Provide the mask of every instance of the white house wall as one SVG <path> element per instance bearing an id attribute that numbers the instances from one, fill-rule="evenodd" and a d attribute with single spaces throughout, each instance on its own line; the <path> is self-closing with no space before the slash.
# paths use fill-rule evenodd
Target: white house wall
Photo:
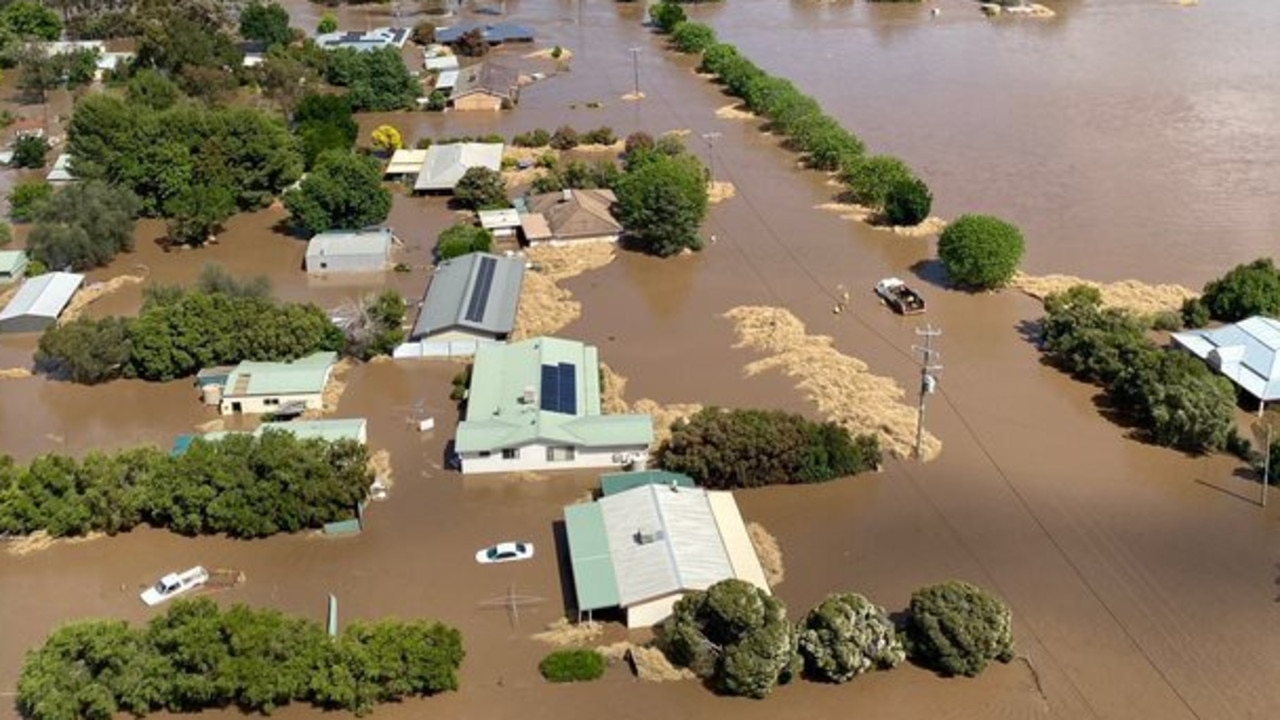
<path id="1" fill-rule="evenodd" d="M 220 406 L 220 411 L 222 415 L 236 414 L 235 403 L 239 403 L 241 407 L 239 412 L 245 414 L 264 414 L 278 411 L 281 407 L 289 403 L 302 401 L 306 403 L 306 408 L 318 410 L 323 408 L 323 399 L 321 393 L 272 396 L 259 396 L 223 397 Z"/>
<path id="2" fill-rule="evenodd" d="M 574 460 L 549 462 L 546 458 L 547 445 L 543 444 L 532 444 L 519 447 L 519 458 L 504 459 L 501 451 L 496 451 L 487 457 L 482 457 L 476 453 L 461 453 L 463 474 L 534 471 L 546 471 L 600 468 L 622 469 L 626 464 L 614 459 L 616 455 L 639 456 L 642 465 L 647 456 L 647 445 L 640 445 L 586 450 L 576 447 Z"/>
<path id="3" fill-rule="evenodd" d="M 608 235 L 583 237 L 577 238 L 555 238 L 547 240 L 531 241 L 529 245 L 534 246 L 545 245 L 555 247 L 559 247 L 590 243 L 604 243 L 602 242 L 614 243 L 618 242 L 620 234 L 610 234 Z"/>
<path id="4" fill-rule="evenodd" d="M 671 615 L 675 604 L 683 597 L 683 593 L 678 593 L 641 603 L 626 608 L 626 620 L 628 628 L 642 628 L 654 626 L 661 622 Z"/>
<path id="5" fill-rule="evenodd" d="M 387 259 L 386 255 L 380 254 L 366 254 L 364 255 L 318 255 L 306 256 L 307 273 L 373 272 L 386 271 Z"/>

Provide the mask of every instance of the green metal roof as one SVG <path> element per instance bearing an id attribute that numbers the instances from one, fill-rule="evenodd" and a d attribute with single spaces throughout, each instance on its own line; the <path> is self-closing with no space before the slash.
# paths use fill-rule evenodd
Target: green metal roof
<path id="1" fill-rule="evenodd" d="M 346 439 L 360 441 L 367 422 L 364 418 L 336 419 L 303 420 L 275 423 L 263 423 L 251 433 L 257 438 L 268 430 L 292 433 L 299 440 L 320 439 L 330 442 Z M 196 436 L 188 435 L 179 435 L 171 454 L 180 455 L 187 451 L 191 443 L 196 437 L 209 442 L 219 441 L 231 435 L 244 433 L 233 431 L 213 431 Z"/>
<path id="2" fill-rule="evenodd" d="M 693 479 L 684 474 L 661 470 L 647 470 L 645 471 L 621 472 L 605 474 L 600 477 L 602 496 L 608 496 L 646 485 L 674 486 L 689 488 L 697 487 Z"/>
<path id="3" fill-rule="evenodd" d="M 21 273 L 25 268 L 27 264 L 27 257 L 24 251 L 0 251 L 0 274 L 12 275 L 15 276 Z"/>
<path id="4" fill-rule="evenodd" d="M 593 503 L 565 506 L 564 515 L 578 611 L 587 611 L 620 606 L 620 595 L 600 505 Z"/>
<path id="5" fill-rule="evenodd" d="M 458 427 L 456 449 L 460 452 L 496 451 L 503 448 L 516 447 L 536 441 L 596 448 L 646 446 L 653 441 L 652 421 L 648 415 L 601 415 L 598 349 L 578 342 L 544 337 L 508 344 L 483 344 L 477 347 L 465 419 Z M 555 412 L 541 409 L 543 365 L 558 366 L 562 364 L 573 366 L 575 392 L 573 412 Z M 532 404 L 523 401 L 526 388 L 535 394 Z"/>
<path id="6" fill-rule="evenodd" d="M 290 363 L 242 361 L 228 377 L 225 386 L 224 397 L 231 397 L 286 394 L 302 394 L 322 392 L 328 380 L 331 367 L 336 362 L 337 354 L 333 352 L 318 352 Z"/>

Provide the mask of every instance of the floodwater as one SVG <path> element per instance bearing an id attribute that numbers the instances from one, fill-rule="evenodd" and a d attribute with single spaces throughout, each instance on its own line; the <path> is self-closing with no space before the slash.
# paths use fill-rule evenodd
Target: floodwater
<path id="1" fill-rule="evenodd" d="M 142 531 L 0 560 L 0 689 L 11 689 L 24 652 L 61 621 L 90 615 L 145 619 L 136 590 L 163 572 L 196 564 L 245 570 L 249 582 L 216 597 L 322 617 L 327 593 L 338 595 L 342 620 L 389 615 L 435 617 L 462 628 L 469 649 L 459 694 L 378 708 L 378 717 L 586 718 L 604 708 L 617 717 L 836 718 L 860 711 L 887 718 L 1271 718 L 1280 715 L 1280 637 L 1270 630 L 1279 611 L 1276 510 L 1258 508 L 1250 474 L 1230 457 L 1190 458 L 1132 440 L 1094 407 L 1094 391 L 1042 365 L 1024 333 L 1040 307 L 1015 293 L 973 296 L 937 287 L 922 269 L 932 323 L 943 328 L 941 392 L 930 400 L 928 424 L 945 446 L 933 464 L 890 461 L 882 473 L 819 486 L 774 488 L 737 493 L 744 514 L 779 537 L 788 571 L 777 592 L 797 618 L 828 592 L 854 590 L 899 611 L 917 586 L 955 577 L 991 587 L 1012 605 L 1021 660 L 972 680 L 941 680 L 913 667 L 863 678 L 843 687 L 794 684 L 762 703 L 718 698 L 692 683 L 647 686 L 615 668 L 599 683 L 570 688 L 546 686 L 535 671 L 544 648 L 527 637 L 564 612 L 565 593 L 554 550 L 561 506 L 580 498 L 593 483 L 589 474 L 540 479 L 462 478 L 439 467 L 455 419 L 447 399 L 452 363 L 377 363 L 354 369 L 337 415 L 369 418 L 371 447 L 391 450 L 395 475 L 390 500 L 372 506 L 367 532 L 341 541 L 297 536 L 242 542 Z M 1048 3 L 1060 13 L 1054 21 L 988 21 L 966 0 L 944 0 L 937 20 L 922 7 L 736 1 L 690 9 L 763 66 L 791 78 L 878 150 L 903 156 L 929 180 L 943 215 L 982 210 L 1010 218 L 1027 230 L 1029 270 L 1198 285 L 1230 265 L 1269 252 L 1277 218 L 1276 48 L 1267 34 L 1280 10 L 1264 0 L 1181 8 L 1158 0 Z M 845 352 L 914 389 L 913 328 L 872 302 L 869 287 L 886 274 L 909 274 L 933 253 L 929 239 L 899 239 L 814 210 L 833 190 L 749 122 L 716 119 L 714 109 L 731 102 L 639 25 L 642 8 L 622 3 L 522 2 L 505 5 L 511 20 L 535 25 L 544 47 L 560 44 L 576 53 L 567 70 L 525 89 L 519 109 L 506 114 L 387 115 L 363 118 L 364 131 L 389 120 L 414 140 L 425 134 L 510 134 L 538 127 L 681 130 L 738 195 L 713 209 L 705 231 L 719 240 L 700 255 L 660 260 L 623 253 L 611 266 L 568 281 L 585 312 L 564 334 L 600 345 L 603 358 L 629 379 L 629 398 L 813 410 L 778 374 L 741 376 L 753 353 L 738 349 L 723 312 L 739 304 L 784 305 Z M 36 378 L 0 381 L 0 450 L 24 459 L 41 452 L 162 442 L 210 418 L 187 383 L 76 388 Z M 93 278 L 129 273 L 139 265 L 157 282 L 190 282 L 205 261 L 272 277 L 277 296 L 335 306 L 384 282 L 420 294 L 430 239 L 453 218 L 442 202 L 400 196 L 391 216 L 414 271 L 347 287 L 309 283 L 300 270 L 301 242 L 273 231 L 279 210 L 237 218 L 216 247 L 165 254 L 154 242 L 159 225 L 142 225 L 137 250 Z M 537 543 L 539 555 L 529 563 L 481 568 L 469 559 L 476 547 L 516 537 Z M 135 288 L 102 301 L 93 312 L 131 312 L 141 297 Z M 0 339 L 0 360 L 22 362 L 34 339 Z M 509 593 L 527 597 L 516 619 L 492 605 Z M 381 10 L 348 10 L 351 23 L 381 25 Z M 409 422 L 423 412 L 437 417 L 436 431 L 418 435 Z M 849 313 L 829 313 L 841 285 L 854 293 Z M 321 8 L 298 1 L 296 24 L 311 27 Z M 632 46 L 645 100 L 621 101 L 633 88 Z M 499 55 L 534 70 L 519 48 Z M 288 708 L 281 717 L 317 717 L 307 708 Z"/>

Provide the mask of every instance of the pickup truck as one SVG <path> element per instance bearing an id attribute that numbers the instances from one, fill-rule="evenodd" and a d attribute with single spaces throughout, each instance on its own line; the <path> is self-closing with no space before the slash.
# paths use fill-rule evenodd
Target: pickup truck
<path id="1" fill-rule="evenodd" d="M 875 287 L 875 292 L 885 304 L 899 314 L 904 315 L 910 315 L 924 313 L 926 308 L 924 299 L 917 293 L 906 285 L 900 278 L 890 277 L 879 281 Z"/>

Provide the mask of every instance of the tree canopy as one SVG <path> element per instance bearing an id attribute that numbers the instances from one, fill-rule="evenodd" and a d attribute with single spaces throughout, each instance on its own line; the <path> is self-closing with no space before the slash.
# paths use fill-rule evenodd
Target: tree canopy
<path id="1" fill-rule="evenodd" d="M 381 169 L 374 159 L 339 151 L 330 151 L 320 156 L 314 169 L 302 182 L 299 188 L 286 192 L 284 199 L 292 225 L 302 232 L 311 235 L 333 229 L 359 229 L 379 224 L 387 218 L 391 207 L 391 194 L 382 184 Z"/>
<path id="2" fill-rule="evenodd" d="M 437 260 L 441 261 L 446 260 L 473 252 L 486 252 L 492 249 L 493 235 L 488 229 L 463 221 L 451 226 L 442 232 L 438 238 L 436 248 Z"/>
<path id="3" fill-rule="evenodd" d="M 300 140 L 303 157 L 307 167 L 312 168 L 322 153 L 329 150 L 349 151 L 356 141 L 360 129 L 353 116 L 351 101 L 347 96 L 324 93 L 311 93 L 302 97 L 294 112 L 293 120 L 296 134 Z"/>
<path id="4" fill-rule="evenodd" d="M 644 251 L 663 257 L 673 255 L 684 249 L 701 250 L 700 226 L 707 213 L 708 195 L 704 169 L 697 159 L 689 155 L 671 156 L 653 153 L 648 161 L 636 167 L 629 161 L 627 172 L 616 182 L 615 191 L 618 200 L 615 212 L 629 237 Z"/>
<path id="5" fill-rule="evenodd" d="M 990 289 L 1006 285 L 1017 270 L 1025 251 L 1022 233 L 1014 226 L 991 215 L 961 215 L 941 233 L 938 244 L 938 254 L 951 280 L 959 286 L 976 289 Z"/>
<path id="6" fill-rule="evenodd" d="M 507 196 L 506 182 L 500 173 L 485 167 L 469 167 L 458 182 L 454 190 L 454 199 L 460 207 L 477 211 L 505 208 L 511 206 Z"/>
<path id="7" fill-rule="evenodd" d="M 133 250 L 134 243 L 135 218 L 140 202 L 129 190 L 111 186 L 98 179 L 69 184 L 57 193 L 35 213 L 35 224 L 27 241 L 30 255 L 48 267 L 58 269 L 69 268 L 80 271 L 105 265 L 119 253 Z"/>
<path id="8" fill-rule="evenodd" d="M 914 179 L 910 169 L 900 159 L 889 156 L 869 156 L 853 158 L 842 170 L 842 178 L 855 202 L 877 210 L 883 210 L 886 206 L 891 190 L 897 185 Z"/>
<path id="9" fill-rule="evenodd" d="M 1225 322 L 1236 322 L 1255 315 L 1275 316 L 1280 315 L 1280 275 L 1271 258 L 1260 258 L 1250 263 L 1238 265 L 1221 277 L 1206 284 L 1201 301 L 1213 319 Z"/>
<path id="10" fill-rule="evenodd" d="M 873 604 L 861 594 L 831 594 L 818 606 L 809 612 L 798 628 L 798 648 L 805 662 L 806 672 L 813 678 L 836 683 L 843 683 L 872 670 L 893 668 L 905 660 L 906 653 L 893 624 L 884 609 Z"/>
<path id="11" fill-rule="evenodd" d="M 287 44 L 291 40 L 292 32 L 289 26 L 289 14 L 278 2 L 264 2 L 260 0 L 252 0 L 249 4 L 241 10 L 239 24 L 240 35 L 246 39 L 263 43 L 268 46 Z"/>
<path id="12" fill-rule="evenodd" d="M 330 52 L 326 78 L 334 85 L 348 88 L 348 95 L 352 107 L 358 111 L 380 112 L 411 108 L 422 89 L 409 72 L 397 48 L 389 47 L 362 52 L 347 47 Z"/>
<path id="13" fill-rule="evenodd" d="M 978 676 L 993 659 L 1006 664 L 1014 658 L 1011 612 L 1003 601 L 983 589 L 961 581 L 951 581 L 916 590 L 911 596 L 907 635 L 909 653 L 913 658 L 945 675 Z"/>
<path id="14" fill-rule="evenodd" d="M 62 19 L 56 11 L 35 0 L 13 0 L 0 9 L 0 28 L 18 38 L 48 41 L 57 40 L 61 35 L 63 26 Z"/>

